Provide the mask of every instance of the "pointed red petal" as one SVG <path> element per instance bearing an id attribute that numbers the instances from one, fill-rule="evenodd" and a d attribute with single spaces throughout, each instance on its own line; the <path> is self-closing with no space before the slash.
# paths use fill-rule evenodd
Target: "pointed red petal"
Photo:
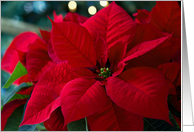
<path id="1" fill-rule="evenodd" d="M 125 62 L 133 59 L 143 55 L 150 51 L 154 49 L 156 49 L 156 47 L 159 47 L 159 48 L 161 47 L 164 48 L 164 45 L 166 47 L 172 44 L 168 41 L 167 41 L 169 37 L 170 36 L 165 36 L 167 37 L 161 37 L 161 38 L 149 41 L 146 41 L 138 45 L 133 48 L 126 54 L 124 60 L 123 58 L 123 62 Z M 159 60 L 162 61 L 164 60 Z M 160 47 L 159 46 L 160 45 L 161 45 Z M 159 59 L 158 57 L 157 59 Z M 161 59 L 163 59 L 162 57 Z M 165 57 L 164 59 L 166 59 Z"/>
<path id="2" fill-rule="evenodd" d="M 157 1 L 156 5 L 152 10 L 147 19 L 148 23 L 152 24 L 153 25 L 159 29 L 164 32 L 173 33 L 173 36 L 181 38 L 181 9 L 177 1 Z"/>
<path id="3" fill-rule="evenodd" d="M 18 92 L 15 93 L 25 95 L 30 95 L 35 86 L 34 85 L 28 88 L 24 88 L 22 89 Z"/>
<path id="4" fill-rule="evenodd" d="M 35 42 L 29 45 L 29 49 L 26 55 L 26 65 L 28 73 L 30 80 L 34 81 L 38 81 L 39 78 L 36 77 L 37 73 L 38 75 L 40 71 L 41 73 L 41 69 L 50 61 L 51 61 L 51 59 L 48 54 L 46 42 L 45 44 L 41 39 L 37 39 Z M 40 77 L 42 75 L 39 75 L 39 76 Z"/>
<path id="5" fill-rule="evenodd" d="M 91 131 L 143 131 L 143 117 L 137 115 L 125 110 L 125 109 L 119 107 L 110 100 L 107 103 L 103 108 L 94 114 L 90 116 L 87 117 L 88 124 Z"/>
<path id="6" fill-rule="evenodd" d="M 165 33 L 165 34 L 152 25 L 151 24 L 143 23 L 139 23 L 141 24 L 136 24 L 136 28 L 135 35 L 131 43 L 128 44 L 127 48 L 127 52 L 129 51 L 134 47 L 143 42 L 157 39 L 163 37 L 167 36 L 169 34 Z"/>
<path id="7" fill-rule="evenodd" d="M 88 18 L 84 16 L 82 16 L 76 13 L 70 12 L 68 12 L 63 20 L 63 21 L 67 21 L 74 22 L 78 24 L 83 24 Z"/>
<path id="8" fill-rule="evenodd" d="M 87 69 L 77 69 L 73 68 L 65 62 L 64 63 L 60 63 L 53 66 L 49 69 L 43 75 L 35 86 L 27 106 L 26 109 L 23 122 L 22 121 L 21 125 L 30 124 L 35 124 L 40 123 L 48 119 L 49 119 L 50 115 L 56 108 L 60 106 L 60 100 L 59 98 L 61 91 L 65 85 L 65 84 L 71 80 L 81 76 L 85 76 L 82 74 L 88 74 Z M 77 74 L 81 72 L 81 75 Z"/>
<path id="9" fill-rule="evenodd" d="M 26 54 L 28 53 L 21 51 L 17 50 L 19 58 L 19 60 L 23 65 L 24 66 L 26 67 Z"/>
<path id="10" fill-rule="evenodd" d="M 128 69 L 133 67 L 144 66 L 155 67 L 155 68 L 159 66 L 160 64 L 170 62 L 171 58 L 172 59 L 174 51 L 174 47 L 178 47 L 175 45 L 178 43 L 171 43 L 170 40 L 165 40 L 164 42 L 159 44 L 157 47 L 153 48 L 155 45 L 152 47 L 149 47 L 142 51 L 133 54 L 135 55 L 133 55 L 128 56 L 130 57 L 127 58 L 131 60 L 126 62 L 129 64 L 125 67 L 128 68 Z M 154 40 L 151 42 L 156 42 L 155 44 L 157 44 L 157 42 L 157 40 L 163 40 L 162 39 L 161 37 L 160 39 Z M 135 48 L 141 47 L 140 43 L 139 45 L 134 48 L 133 50 L 135 51 Z M 142 48 L 139 49 L 143 49 L 143 46 Z M 147 47 L 149 45 L 148 43 Z M 146 41 L 145 44 L 147 43 Z M 135 57 L 137 58 L 132 58 Z M 162 41 L 158 41 L 160 42 Z M 146 48 L 146 45 L 145 46 Z"/>
<path id="11" fill-rule="evenodd" d="M 61 107 L 58 107 L 57 109 L 53 111 L 49 119 L 44 122 L 44 126 L 45 126 L 47 130 L 52 131 L 67 131 L 67 126 L 64 126 L 64 118 L 61 111 Z"/>
<path id="12" fill-rule="evenodd" d="M 131 112 L 142 116 L 145 117 L 157 119 L 161 119 L 171 123 L 169 119 L 169 112 L 167 102 L 168 90 L 169 90 L 164 76 L 160 70 L 154 68 L 144 67 L 140 67 L 136 68 L 133 68 L 125 71 L 117 77 L 112 77 L 107 81 L 107 85 L 106 87 L 107 93 L 112 100 L 119 106 Z"/>
<path id="13" fill-rule="evenodd" d="M 96 41 L 95 46 L 96 55 L 97 59 L 100 64 L 101 67 L 106 67 L 106 63 L 108 58 L 108 50 L 107 45 L 103 38 L 102 37 L 98 37 Z"/>
<path id="14" fill-rule="evenodd" d="M 32 99 L 34 99 L 34 97 L 32 97 L 31 102 L 29 99 L 25 113 L 24 118 L 22 122 L 19 127 L 23 125 L 37 124 L 42 122 L 49 118 L 52 112 L 53 111 L 58 107 L 60 106 L 60 99 L 59 97 L 52 101 L 51 98 L 50 96 L 50 98 L 46 98 L 44 94 L 43 96 L 42 94 L 43 97 L 40 97 L 41 96 L 41 94 L 40 93 L 39 98 L 41 99 L 38 100 L 37 96 L 36 98 L 36 102 L 40 101 L 39 103 L 35 103 L 35 101 L 32 102 Z M 47 99 L 47 101 L 42 102 L 42 98 Z M 46 103 L 46 107 L 45 105 Z"/>
<path id="15" fill-rule="evenodd" d="M 99 11 L 93 16 L 88 19 L 83 25 L 88 30 L 92 37 L 95 42 L 96 38 L 97 40 L 98 34 L 102 37 L 103 37 L 108 46 L 108 50 L 109 49 L 119 41 L 123 41 L 123 43 L 127 44 L 131 42 L 134 36 L 135 32 L 136 24 L 127 12 L 116 4 L 115 2 L 112 2 L 108 7 L 104 8 Z"/>
<path id="16" fill-rule="evenodd" d="M 57 15 L 55 10 L 54 12 L 53 10 L 53 15 L 55 23 L 56 22 L 62 22 L 63 20 L 63 15 L 61 14 Z"/>
<path id="17" fill-rule="evenodd" d="M 13 84 L 18 85 L 24 82 L 27 82 L 25 83 L 29 82 L 29 78 L 28 74 L 25 75 L 17 79 Z"/>
<path id="18" fill-rule="evenodd" d="M 96 65 L 96 58 L 94 46 L 93 42 L 90 35 L 89 34 L 85 28 L 75 23 L 68 22 L 56 23 L 54 22 L 50 19 L 52 23 L 51 40 L 53 50 L 58 58 L 62 61 L 67 60 L 70 65 L 78 67 L 95 67 Z"/>
<path id="19" fill-rule="evenodd" d="M 158 46 L 155 48 L 154 48 L 145 54 L 136 58 L 132 59 L 133 60 L 128 61 L 128 65 L 126 67 L 128 68 L 141 66 L 158 67 L 160 64 L 169 62 L 173 57 L 176 52 L 180 49 L 181 45 L 181 43 L 180 38 L 178 38 L 170 37 L 169 40 L 162 43 Z M 163 33 L 156 28 L 149 24 L 138 24 L 137 29 L 137 31 L 133 41 L 128 45 L 127 51 L 130 51 L 131 49 L 135 47 L 137 48 L 141 43 L 145 43 L 149 41 L 153 41 L 169 35 L 168 33 Z M 127 54 L 128 56 L 129 52 Z M 150 48 L 152 47 L 151 45 Z"/>
<path id="20" fill-rule="evenodd" d="M 39 38 L 38 35 L 32 32 L 26 32 L 22 33 L 15 37 L 10 45 L 6 51 L 3 57 L 1 62 L 1 66 L 2 70 L 4 70 L 9 73 L 12 73 L 19 60 L 18 54 L 16 50 L 17 48 L 20 51 L 26 52 L 27 51 L 27 47 L 28 45 L 36 40 L 36 38 Z"/>
<path id="21" fill-rule="evenodd" d="M 106 103 L 108 98 L 107 97 L 106 92 L 103 86 L 100 85 L 99 82 L 94 79 L 90 79 L 77 78 L 79 79 L 75 79 L 68 83 L 67 83 L 62 91 L 60 96 L 61 98 L 61 102 L 62 112 L 66 121 L 65 120 L 65 125 L 73 121 L 78 120 L 85 117 L 90 115 L 96 112 L 102 108 Z"/>
<path id="22" fill-rule="evenodd" d="M 1 112 L 1 131 L 3 131 L 6 125 L 8 119 L 14 111 L 15 109 L 22 105 L 26 103 L 27 99 L 16 99 L 4 105 L 3 110 Z"/>
<path id="23" fill-rule="evenodd" d="M 51 37 L 50 32 L 39 29 L 42 37 L 46 42 L 50 42 L 49 41 Z"/>
<path id="24" fill-rule="evenodd" d="M 138 9 L 136 13 L 133 14 L 134 18 L 135 16 L 135 21 L 138 23 L 145 23 L 149 14 L 150 14 L 150 11 L 149 11 L 145 9 Z"/>

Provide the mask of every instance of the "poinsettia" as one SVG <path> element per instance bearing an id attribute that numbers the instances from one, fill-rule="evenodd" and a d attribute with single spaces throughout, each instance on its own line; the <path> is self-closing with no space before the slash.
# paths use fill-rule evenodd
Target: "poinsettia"
<path id="1" fill-rule="evenodd" d="M 165 120 L 171 124 L 169 117 L 169 112 L 167 104 L 168 85 L 162 72 L 156 68 L 146 67 L 134 67 L 124 71 L 125 62 L 142 56 L 148 52 L 160 47 L 170 46 L 173 44 L 169 42 L 170 35 L 161 36 L 154 40 L 144 41 L 130 47 L 126 47 L 133 41 L 137 29 L 137 25 L 129 15 L 120 7 L 113 2 L 107 7 L 101 10 L 96 14 L 81 25 L 70 22 L 55 22 L 50 19 L 52 24 L 51 37 L 51 41 L 47 43 L 49 48 L 48 51 L 53 61 L 57 63 L 47 70 L 36 84 L 26 108 L 24 119 L 21 125 L 30 124 L 36 124 L 45 121 L 49 121 L 52 125 L 52 120 L 56 119 L 60 120 L 57 124 L 53 122 L 53 127 L 61 126 L 57 129 L 65 130 L 68 123 L 87 117 L 90 130 L 143 130 L 143 117 Z"/>
<path id="2" fill-rule="evenodd" d="M 50 32 L 46 31 L 40 30 L 41 35 L 43 39 L 40 38 L 36 33 L 30 32 L 25 32 L 20 34 L 14 38 L 14 39 L 6 51 L 5 55 L 3 56 L 1 64 L 2 70 L 4 70 L 9 73 L 13 73 L 14 69 L 19 61 L 25 66 L 28 72 L 29 73 L 25 75 L 15 81 L 14 84 L 18 85 L 24 82 L 34 82 L 34 85 L 30 87 L 26 87 L 22 89 L 18 92 L 16 92 L 16 94 L 21 95 L 30 95 L 36 83 L 45 71 L 52 66 L 52 65 L 56 63 L 52 61 L 48 53 L 48 51 L 47 44 L 50 39 Z M 5 105 L 3 108 L 2 115 L 2 130 L 3 130 L 6 124 L 7 120 L 11 115 L 15 109 L 21 105 L 26 103 L 27 101 L 28 100 L 22 101 L 24 100 L 13 100 Z M 87 18 L 74 13 L 69 13 L 66 15 L 64 21 L 62 15 L 57 15 L 56 12 L 53 12 L 55 22 L 69 21 L 82 23 Z M 16 104 L 13 105 L 17 107 L 13 107 L 12 103 Z M 74 18 L 75 19 L 70 19 L 70 18 Z"/>
<path id="3" fill-rule="evenodd" d="M 154 25 L 154 21 L 160 20 L 156 16 L 162 13 L 157 11 L 167 2 L 158 2 L 151 12 L 143 11 L 139 10 L 137 16 L 141 13 L 142 19 L 137 23 L 119 6 L 112 2 L 108 7 L 104 8 L 90 18 L 83 17 L 75 13 L 68 13 L 63 20 L 63 15 L 58 15 L 54 11 L 54 21 L 49 18 L 52 24 L 52 31 L 47 31 L 39 30 L 43 39 L 37 38 L 28 37 L 19 42 L 23 38 L 19 35 L 13 44 L 11 53 L 7 51 L 6 56 L 11 56 L 15 48 L 18 56 L 12 66 L 12 70 L 19 60 L 27 69 L 28 73 L 27 81 L 32 81 L 34 86 L 20 90 L 17 94 L 29 94 L 33 90 L 25 111 L 24 118 L 20 126 L 28 124 L 37 124 L 43 122 L 47 130 L 67 130 L 67 124 L 83 118 L 87 119 L 89 130 L 144 130 L 144 117 L 163 120 L 172 125 L 169 119 L 169 111 L 167 101 L 168 94 L 175 94 L 174 88 L 180 85 L 180 74 L 178 74 L 181 66 L 176 63 L 168 63 L 178 54 L 180 47 L 180 38 L 176 38 L 180 31 L 174 29 L 178 24 L 171 29 L 161 30 L 160 23 Z M 175 22 L 173 15 L 178 13 L 173 11 L 168 20 Z M 4 66 L 11 64 L 13 60 L 5 59 Z M 147 16 L 151 17 L 150 24 L 144 21 Z M 23 103 L 17 103 L 13 106 L 18 106 L 25 103 L 26 99 Z M 170 28 L 169 23 L 167 22 L 165 27 Z M 15 107 L 8 111 L 12 112 Z M 162 21 L 167 19 L 161 17 Z M 4 120 L 9 118 L 5 116 Z M 172 6 L 171 2 L 168 6 Z M 169 12 L 165 12 L 167 16 Z M 18 49 L 17 43 L 20 47 Z"/>

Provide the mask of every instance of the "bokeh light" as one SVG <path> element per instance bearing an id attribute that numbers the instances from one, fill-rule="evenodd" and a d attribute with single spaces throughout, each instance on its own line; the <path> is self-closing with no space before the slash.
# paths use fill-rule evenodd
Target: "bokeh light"
<path id="1" fill-rule="evenodd" d="M 71 1 L 68 3 L 68 7 L 71 12 L 75 12 L 77 8 L 77 3 L 75 1 Z"/>
<path id="2" fill-rule="evenodd" d="M 37 14 L 41 14 L 45 12 L 47 8 L 46 2 L 44 1 L 34 1 L 33 4 L 34 12 L 39 13 Z"/>
<path id="3" fill-rule="evenodd" d="M 100 5 L 104 7 L 108 6 L 109 4 L 109 2 L 107 1 L 100 1 Z"/>
<path id="4" fill-rule="evenodd" d="M 90 6 L 88 9 L 89 14 L 92 15 L 96 14 L 97 10 L 95 6 Z"/>

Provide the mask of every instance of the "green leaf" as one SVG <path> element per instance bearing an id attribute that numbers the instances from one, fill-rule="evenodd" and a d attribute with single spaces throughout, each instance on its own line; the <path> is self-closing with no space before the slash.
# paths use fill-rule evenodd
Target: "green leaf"
<path id="1" fill-rule="evenodd" d="M 179 126 L 170 112 L 169 111 L 169 116 L 170 120 L 174 126 L 171 126 L 170 124 L 163 120 L 160 120 L 148 118 L 144 118 L 144 131 L 181 131 L 180 127 Z"/>
<path id="2" fill-rule="evenodd" d="M 4 131 L 17 131 L 19 127 L 21 119 L 22 119 L 24 105 L 23 105 L 19 107 L 14 110 L 14 111 L 8 119 L 6 125 L 4 129 Z"/>
<path id="3" fill-rule="evenodd" d="M 47 131 L 47 130 L 44 125 L 45 124 L 41 123 L 39 125 L 38 123 L 36 127 L 38 131 Z"/>
<path id="4" fill-rule="evenodd" d="M 26 83 L 23 83 L 21 84 L 17 87 L 6 97 L 5 97 L 3 105 L 4 105 L 9 102 L 15 99 L 22 99 L 27 98 L 30 96 L 28 95 L 21 95 L 14 93 L 19 91 L 23 88 L 30 87 L 30 85 Z"/>
<path id="5" fill-rule="evenodd" d="M 67 125 L 68 131 L 86 131 L 86 125 L 85 118 L 78 120 L 70 123 Z"/>
<path id="6" fill-rule="evenodd" d="M 5 84 L 4 84 L 3 88 L 8 88 L 14 81 L 23 76 L 27 74 L 27 69 L 23 66 L 21 62 L 18 62 L 12 74 Z"/>
<path id="7" fill-rule="evenodd" d="M 18 131 L 34 131 L 37 125 L 38 124 L 33 124 L 35 125 L 24 125 L 20 127 L 19 127 Z M 25 112 L 24 113 L 23 111 L 22 119 L 18 122 L 21 123 L 23 120 L 24 116 Z M 30 98 L 29 98 L 24 107 L 24 111 L 26 110 L 26 107 L 28 102 Z"/>

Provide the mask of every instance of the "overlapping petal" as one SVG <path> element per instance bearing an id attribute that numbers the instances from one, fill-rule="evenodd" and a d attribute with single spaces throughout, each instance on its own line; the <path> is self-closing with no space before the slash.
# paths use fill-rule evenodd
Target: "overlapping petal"
<path id="1" fill-rule="evenodd" d="M 118 106 L 110 100 L 109 100 L 104 107 L 94 114 L 92 115 L 87 117 L 88 124 L 91 131 L 142 131 L 143 129 L 143 117 L 132 113 Z"/>
<path id="2" fill-rule="evenodd" d="M 44 126 L 45 126 L 47 130 L 52 131 L 67 131 L 67 126 L 64 126 L 64 118 L 61 111 L 61 107 L 58 107 L 57 109 L 53 111 L 49 119 L 44 122 Z"/>
<path id="3" fill-rule="evenodd" d="M 171 58 L 172 59 L 174 51 L 174 45 L 176 48 L 176 43 L 171 43 L 170 41 L 166 40 L 155 48 L 154 48 L 151 50 L 146 52 L 144 51 L 146 53 L 142 55 L 130 60 L 130 61 L 126 62 L 129 64 L 125 67 L 129 68 L 141 66 L 144 66 L 155 67 L 155 68 L 159 66 L 160 64 L 170 62 Z M 158 40 L 153 40 L 153 42 L 156 41 Z M 139 46 L 135 47 L 136 48 Z"/>
<path id="4" fill-rule="evenodd" d="M 169 37 L 170 36 L 165 36 L 167 37 L 161 37 L 161 38 L 148 41 L 143 42 L 140 44 L 131 49 L 126 55 L 126 57 L 122 60 L 125 62 L 133 59 L 143 55 L 150 51 L 154 49 L 155 50 L 157 46 L 158 49 L 162 49 L 160 47 L 164 48 L 171 45 L 172 44 L 168 41 L 167 41 Z M 166 60 L 166 58 L 161 58 L 161 59 L 160 61 L 159 62 L 162 61 L 165 61 L 163 60 L 162 59 L 164 59 Z M 157 58 L 158 59 L 160 59 L 159 56 L 161 56 L 161 54 L 159 54 Z M 169 57 L 167 57 L 168 61 L 169 59 Z M 153 64 L 152 62 L 151 65 Z M 148 61 L 148 58 L 147 59 Z"/>
<path id="5" fill-rule="evenodd" d="M 127 44 L 131 42 L 134 36 L 136 27 L 136 24 L 126 11 L 120 7 L 114 2 L 112 2 L 108 7 L 104 8 L 99 11 L 93 16 L 88 19 L 83 25 L 89 32 L 91 34 L 93 41 L 95 41 L 99 35 L 104 38 L 104 39 L 108 46 L 108 50 L 109 49 L 117 43 L 117 42 L 122 40 L 123 42 L 123 43 Z"/>
<path id="6" fill-rule="evenodd" d="M 153 8 L 147 19 L 148 19 L 147 22 L 155 26 L 156 27 L 160 30 L 164 32 L 173 33 L 173 36 L 176 37 L 180 38 L 181 36 L 181 9 L 177 1 L 169 1 L 171 2 L 163 1 L 157 1 L 155 6 Z"/>
<path id="7" fill-rule="evenodd" d="M 73 121 L 81 119 L 94 113 L 101 109 L 106 103 L 108 99 L 104 87 L 99 84 L 99 81 L 97 81 L 94 79 L 88 79 L 79 78 L 75 79 L 66 84 L 64 88 L 61 93 L 61 102 L 62 112 L 66 121 L 65 120 L 65 125 Z"/>
<path id="8" fill-rule="evenodd" d="M 133 14 L 134 18 L 135 16 L 135 21 L 138 23 L 146 23 L 147 18 L 150 13 L 151 12 L 145 9 L 140 9 L 142 10 L 138 9 L 136 13 Z"/>
<path id="9" fill-rule="evenodd" d="M 4 105 L 3 110 L 1 112 L 1 131 L 3 131 L 6 125 L 8 119 L 14 111 L 15 109 L 22 105 L 26 103 L 27 99 L 16 99 Z"/>
<path id="10" fill-rule="evenodd" d="M 107 81 L 107 85 L 106 87 L 107 93 L 112 100 L 119 106 L 131 112 L 144 117 L 159 119 L 165 120 L 170 123 L 171 123 L 169 119 L 169 112 L 167 103 L 168 87 L 165 78 L 160 70 L 152 68 L 146 67 L 136 67 L 138 68 L 133 68 L 125 71 L 118 76 L 120 77 L 112 77 Z"/>
<path id="11" fill-rule="evenodd" d="M 26 66 L 30 80 L 33 81 L 38 81 L 41 76 L 47 69 L 45 69 L 42 73 L 41 71 L 45 65 L 48 65 L 48 69 L 51 65 L 52 67 L 52 64 L 47 64 L 47 63 L 52 60 L 51 59 L 48 54 L 47 47 L 46 43 L 40 39 L 35 39 L 37 40 L 33 43 L 29 45 L 29 49 L 26 55 Z"/>
<path id="12" fill-rule="evenodd" d="M 17 79 L 13 84 L 18 85 L 22 83 L 27 82 L 25 83 L 29 82 L 29 75 L 27 74 Z"/>
<path id="13" fill-rule="evenodd" d="M 136 28 L 135 35 L 132 41 L 132 42 L 129 43 L 127 47 L 127 52 L 131 50 L 134 47 L 143 42 L 154 40 L 159 38 L 164 37 L 168 35 L 168 33 L 166 33 L 166 34 L 159 30 L 157 28 L 150 24 L 144 23 L 138 23 L 137 25 L 136 23 Z"/>
<path id="14" fill-rule="evenodd" d="M 50 42 L 49 41 L 51 37 L 51 36 L 50 32 L 39 29 L 42 37 L 46 42 Z"/>
<path id="15" fill-rule="evenodd" d="M 62 61 L 67 60 L 70 65 L 78 67 L 95 67 L 96 65 L 96 59 L 94 45 L 90 35 L 87 30 L 83 27 L 75 23 L 68 22 L 56 23 L 54 22 L 50 19 L 52 23 L 51 40 L 53 50 L 58 58 Z"/>
<path id="16" fill-rule="evenodd" d="M 74 22 L 78 24 L 83 24 L 88 18 L 84 16 L 82 16 L 76 13 L 70 12 L 68 12 L 65 16 L 63 20 L 63 21 L 67 21 Z"/>
<path id="17" fill-rule="evenodd" d="M 15 93 L 25 95 L 30 95 L 33 89 L 34 89 L 34 85 L 28 88 L 24 88 L 22 89 L 18 92 Z"/>
<path id="18" fill-rule="evenodd" d="M 23 33 L 22 33 L 15 37 L 10 45 L 6 51 L 2 59 L 1 64 L 1 69 L 4 70 L 9 73 L 12 73 L 19 60 L 18 54 L 16 49 L 18 49 L 20 51 L 26 52 L 27 50 L 27 48 L 29 44 L 34 42 L 38 37 L 39 39 L 38 35 L 32 32 L 25 32 Z"/>
<path id="19" fill-rule="evenodd" d="M 87 76 L 86 77 L 91 75 L 90 71 L 86 69 L 76 68 L 71 67 L 67 62 L 63 62 L 55 65 L 48 69 L 40 79 L 37 84 L 36 84 L 26 108 L 24 119 L 21 124 L 21 125 L 30 124 L 35 124 L 40 123 L 50 118 L 50 114 L 57 108 L 61 105 L 59 96 L 60 96 L 61 91 L 67 82 L 78 77 L 85 76 Z"/>

